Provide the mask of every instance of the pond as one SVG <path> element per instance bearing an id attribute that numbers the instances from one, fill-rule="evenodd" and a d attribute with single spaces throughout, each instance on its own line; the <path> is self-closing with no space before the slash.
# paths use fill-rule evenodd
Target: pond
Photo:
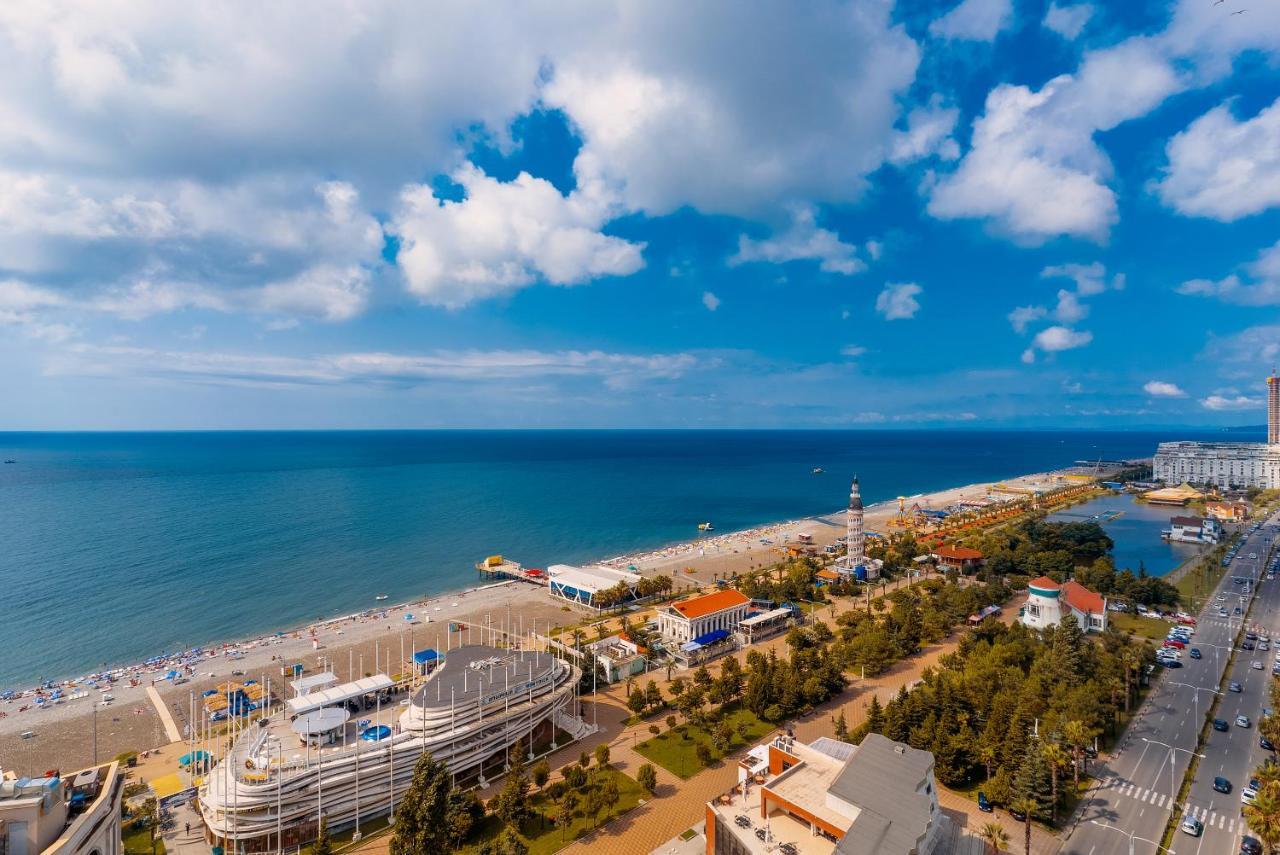
<path id="1" fill-rule="evenodd" d="M 1049 521 L 1064 522 L 1097 521 L 1115 543 L 1112 553 L 1117 570 L 1129 569 L 1137 575 L 1140 565 L 1144 566 L 1148 576 L 1164 576 L 1199 551 L 1200 547 L 1191 544 L 1167 542 L 1161 538 L 1162 530 L 1169 528 L 1171 517 L 1185 512 L 1177 508 L 1136 502 L 1133 495 L 1112 493 L 1048 516 Z"/>

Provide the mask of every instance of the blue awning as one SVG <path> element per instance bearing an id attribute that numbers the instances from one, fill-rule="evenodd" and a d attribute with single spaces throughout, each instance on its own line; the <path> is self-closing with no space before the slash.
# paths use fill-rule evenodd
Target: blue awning
<path id="1" fill-rule="evenodd" d="M 728 638 L 730 634 L 726 629 L 718 629 L 695 638 L 693 642 L 701 646 L 707 646 Z"/>
<path id="2" fill-rule="evenodd" d="M 443 657 L 434 649 L 430 648 L 414 652 L 413 659 L 415 664 L 421 665 L 441 659 Z"/>

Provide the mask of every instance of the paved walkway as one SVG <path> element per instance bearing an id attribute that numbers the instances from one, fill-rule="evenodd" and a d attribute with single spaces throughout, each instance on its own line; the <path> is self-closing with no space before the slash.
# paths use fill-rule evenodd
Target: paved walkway
<path id="1" fill-rule="evenodd" d="M 154 686 L 147 686 L 146 694 L 158 713 L 167 738 L 171 742 L 176 742 L 182 740 L 182 735 L 165 703 Z"/>

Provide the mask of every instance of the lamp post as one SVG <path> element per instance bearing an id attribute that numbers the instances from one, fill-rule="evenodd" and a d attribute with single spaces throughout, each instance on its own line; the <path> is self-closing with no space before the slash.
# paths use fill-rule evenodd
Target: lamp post
<path id="1" fill-rule="evenodd" d="M 1203 642 L 1196 642 L 1197 646 L 1202 647 L 1212 647 L 1215 651 L 1215 669 L 1220 669 L 1219 655 L 1219 651 L 1224 650 L 1228 650 L 1229 651 L 1235 649 L 1230 645 L 1219 645 Z"/>
<path id="2" fill-rule="evenodd" d="M 1157 852 L 1166 852 L 1170 855 L 1176 855 L 1175 851 L 1161 846 L 1157 843 L 1149 839 L 1137 836 L 1135 832 L 1127 832 L 1119 827 L 1097 822 L 1096 820 L 1089 820 L 1091 824 L 1107 829 L 1115 831 L 1120 834 L 1129 838 L 1129 855 L 1134 855 L 1135 851 L 1134 846 L 1134 840 L 1140 840 L 1154 846 Z"/>
<path id="3" fill-rule="evenodd" d="M 1176 747 L 1160 741 L 1142 737 L 1143 741 L 1152 744 L 1160 745 L 1167 748 L 1169 752 L 1170 777 L 1171 781 L 1170 805 L 1171 811 L 1176 809 L 1176 794 L 1174 754 L 1175 751 L 1181 751 L 1195 757 L 1203 759 L 1205 755 L 1186 749 Z"/>
<path id="4" fill-rule="evenodd" d="M 1212 688 L 1198 687 L 1190 684 L 1179 682 L 1172 682 L 1168 685 L 1187 688 L 1192 690 L 1195 694 L 1193 696 L 1193 700 L 1197 722 L 1203 723 L 1198 714 L 1198 696 L 1199 692 L 1208 692 L 1214 695 L 1223 695 L 1221 691 Z"/>

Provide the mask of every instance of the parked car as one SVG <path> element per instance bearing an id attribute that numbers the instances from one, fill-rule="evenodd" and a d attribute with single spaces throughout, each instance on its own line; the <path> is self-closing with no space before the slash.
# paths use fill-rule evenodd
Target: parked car
<path id="1" fill-rule="evenodd" d="M 1274 751 L 1275 749 L 1274 745 L 1265 737 L 1260 737 L 1259 742 L 1261 748 L 1268 751 Z"/>
<path id="2" fill-rule="evenodd" d="M 1251 661 L 1251 668 L 1255 670 L 1263 670 L 1263 666 L 1261 662 L 1257 660 Z"/>
<path id="3" fill-rule="evenodd" d="M 980 811 L 989 813 L 993 812 L 993 807 L 987 798 L 984 792 L 978 792 L 978 807 Z"/>
<path id="4" fill-rule="evenodd" d="M 1248 804 L 1252 804 L 1256 798 L 1257 794 L 1256 790 L 1250 788 L 1246 788 L 1241 791 L 1241 803 L 1246 805 Z"/>
<path id="5" fill-rule="evenodd" d="M 1249 836 L 1244 836 L 1241 841 L 1240 855 L 1262 855 L 1263 849 L 1261 842 L 1256 838 Z"/>
<path id="6" fill-rule="evenodd" d="M 1016 808 L 1010 807 L 1008 811 L 1010 815 L 1015 821 L 1022 822 L 1026 822 L 1026 814 Z"/>

